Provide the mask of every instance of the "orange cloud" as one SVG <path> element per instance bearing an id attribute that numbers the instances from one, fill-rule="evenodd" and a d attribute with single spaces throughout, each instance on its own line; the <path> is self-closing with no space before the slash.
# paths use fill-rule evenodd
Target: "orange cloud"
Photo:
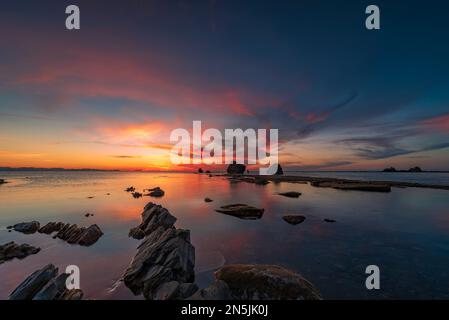
<path id="1" fill-rule="evenodd" d="M 423 121 L 422 124 L 431 129 L 436 131 L 440 131 L 445 133 L 449 133 L 449 114 L 445 114 L 440 116 L 439 116 L 428 119 Z"/>

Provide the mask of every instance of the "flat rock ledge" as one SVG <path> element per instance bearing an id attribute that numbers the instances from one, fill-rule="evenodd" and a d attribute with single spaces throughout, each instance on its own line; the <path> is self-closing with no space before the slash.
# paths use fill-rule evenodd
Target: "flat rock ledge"
<path id="1" fill-rule="evenodd" d="M 9 296 L 9 300 L 81 300 L 83 296 L 82 290 L 78 289 L 74 289 L 68 290 L 66 287 L 66 280 L 69 275 L 64 273 L 58 275 L 58 268 L 51 264 L 49 264 L 34 272 L 23 281 Z"/>
<path id="2" fill-rule="evenodd" d="M 221 213 L 237 217 L 242 219 L 251 220 L 259 219 L 263 216 L 264 210 L 259 208 L 254 207 L 244 204 L 233 204 L 229 205 L 226 205 L 219 208 L 221 209 L 217 209 L 214 211 Z"/>
<path id="3" fill-rule="evenodd" d="M 324 181 L 320 182 L 316 181 L 310 184 L 315 187 L 332 188 L 342 190 L 368 191 L 375 192 L 390 192 L 392 187 L 388 184 L 375 184 L 371 183 L 351 182 L 332 182 Z"/>
<path id="4" fill-rule="evenodd" d="M 34 247 L 27 244 L 23 244 L 19 245 L 14 242 L 10 242 L 3 245 L 0 245 L 0 264 L 1 264 L 6 261 L 14 259 L 14 258 L 21 259 L 33 254 L 37 254 L 40 250 L 40 248 Z"/>
<path id="5" fill-rule="evenodd" d="M 38 230 L 39 233 L 50 234 L 54 232 L 57 232 L 53 238 L 58 238 L 65 241 L 70 244 L 77 244 L 83 246 L 88 246 L 92 245 L 98 241 L 98 239 L 104 234 L 101 230 L 98 225 L 94 224 L 88 227 L 79 227 L 75 224 L 64 223 L 60 222 L 49 222 Z"/>
<path id="6" fill-rule="evenodd" d="M 225 266 L 215 272 L 216 281 L 208 287 L 200 290 L 187 299 L 192 300 L 292 300 L 320 300 L 321 296 L 317 289 L 309 282 L 296 272 L 276 265 L 255 265 L 235 264 Z"/>
<path id="7" fill-rule="evenodd" d="M 285 192 L 279 193 L 277 194 L 279 195 L 291 198 L 300 198 L 298 197 L 302 195 L 301 194 L 300 192 L 290 191 L 289 192 Z"/>
<path id="8" fill-rule="evenodd" d="M 140 225 L 131 229 L 129 235 L 137 239 L 142 238 L 143 240 L 137 248 L 137 252 L 124 274 L 122 279 L 127 287 L 135 294 L 143 294 L 146 299 L 184 299 L 191 295 L 197 288 L 194 282 L 195 249 L 190 242 L 190 230 L 175 229 L 176 218 L 170 214 L 168 210 L 151 202 L 146 205 L 142 214 L 142 221 Z"/>

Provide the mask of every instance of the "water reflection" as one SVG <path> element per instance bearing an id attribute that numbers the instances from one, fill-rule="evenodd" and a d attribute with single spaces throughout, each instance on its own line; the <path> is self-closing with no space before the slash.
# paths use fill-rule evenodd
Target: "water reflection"
<path id="1" fill-rule="evenodd" d="M 445 285 L 449 280 L 449 230 L 447 205 L 449 198 L 449 191 L 418 189 L 395 189 L 389 194 L 384 194 L 316 188 L 303 184 L 273 183 L 263 186 L 246 183 L 230 183 L 226 178 L 192 174 L 51 172 L 47 173 L 8 173 L 4 177 L 13 182 L 0 187 L 0 243 L 14 241 L 41 247 L 42 251 L 23 260 L 14 260 L 0 265 L 0 298 L 5 299 L 15 286 L 33 271 L 50 262 L 63 269 L 69 264 L 79 265 L 81 272 L 81 285 L 88 298 L 103 299 L 135 299 L 131 292 L 117 281 L 134 255 L 139 242 L 127 236 L 129 228 L 140 222 L 140 213 L 147 202 L 154 201 L 168 208 L 178 219 L 176 227 L 191 229 L 192 244 L 196 247 L 197 263 L 195 268 L 199 285 L 206 285 L 212 278 L 212 271 L 225 263 L 258 263 L 279 264 L 293 269 L 301 273 L 318 287 L 325 298 L 448 298 L 449 292 Z M 38 219 L 42 223 L 61 221 L 82 225 L 99 224 L 105 235 L 92 247 L 73 246 L 43 234 L 25 235 L 6 231 L 5 227 L 14 223 Z M 217 207 L 233 203 L 242 203 L 266 209 L 262 219 L 249 221 L 214 212 Z M 374 292 L 368 291 L 364 288 L 365 267 L 370 264 L 380 265 L 382 276 L 382 290 Z M 153 199 L 146 197 L 135 199 L 123 189 L 132 185 L 139 191 L 158 186 L 167 192 L 163 198 Z M 307 217 L 301 225 L 293 226 L 280 219 L 285 214 L 301 214 Z M 298 199 L 284 198 L 277 192 L 296 191 L 303 193 Z M 336 223 L 324 223 L 323 218 L 335 219 Z M 85 212 L 94 213 L 93 217 L 85 218 Z M 214 200 L 209 203 L 204 202 L 205 196 Z"/>

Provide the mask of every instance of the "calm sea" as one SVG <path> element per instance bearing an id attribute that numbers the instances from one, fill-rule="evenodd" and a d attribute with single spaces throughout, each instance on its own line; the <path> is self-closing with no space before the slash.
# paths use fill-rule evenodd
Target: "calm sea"
<path id="1" fill-rule="evenodd" d="M 213 280 L 213 270 L 227 263 L 258 263 L 282 265 L 295 270 L 312 282 L 321 292 L 324 298 L 388 299 L 397 298 L 449 298 L 449 191 L 412 188 L 393 188 L 392 193 L 376 193 L 315 188 L 307 184 L 273 183 L 263 186 L 245 183 L 232 184 L 223 177 L 210 178 L 206 175 L 165 173 L 77 172 L 2 172 L 0 177 L 12 181 L 0 187 L 0 243 L 14 241 L 41 247 L 41 252 L 23 259 L 6 262 L 0 265 L 0 299 L 6 299 L 11 291 L 27 276 L 48 263 L 56 264 L 63 271 L 67 265 L 79 265 L 81 272 L 81 286 L 88 299 L 138 299 L 118 280 L 134 255 L 139 241 L 128 237 L 128 230 L 139 223 L 143 207 L 151 198 L 135 199 L 123 190 L 133 184 L 138 190 L 159 186 L 166 191 L 166 196 L 154 201 L 166 207 L 178 218 L 176 227 L 190 229 L 192 242 L 196 249 L 196 265 L 197 283 L 204 287 Z M 26 235 L 5 230 L 8 225 L 37 219 L 42 224 L 52 221 L 71 222 L 85 227 L 96 222 L 104 232 L 104 236 L 91 247 L 74 246 L 44 234 Z M 449 179 L 447 174 L 410 174 L 334 173 L 315 173 L 328 176 L 372 179 L 375 175 L 381 180 L 404 179 L 429 183 L 443 183 Z M 245 203 L 266 209 L 261 220 L 247 221 L 216 213 L 214 209 L 229 203 Z M 365 287 L 365 267 L 373 264 L 379 266 L 381 274 L 381 290 L 368 291 Z M 285 213 L 306 215 L 306 220 L 300 225 L 292 226 L 280 219 Z M 276 194 L 283 191 L 298 191 L 303 194 L 299 199 L 291 199 Z M 335 219 L 337 223 L 325 223 L 324 218 Z M 204 197 L 213 198 L 213 202 L 205 204 Z M 88 212 L 95 216 L 87 218 L 83 215 Z"/>

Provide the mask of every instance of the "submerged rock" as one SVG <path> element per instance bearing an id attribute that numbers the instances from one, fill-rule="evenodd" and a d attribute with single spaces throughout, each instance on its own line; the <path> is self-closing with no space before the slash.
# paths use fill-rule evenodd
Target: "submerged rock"
<path id="1" fill-rule="evenodd" d="M 329 223 L 333 223 L 337 221 L 335 220 L 326 218 L 322 220 Z"/>
<path id="2" fill-rule="evenodd" d="M 364 183 L 360 182 L 347 182 L 337 181 L 339 182 L 331 181 L 315 181 L 310 183 L 312 186 L 317 187 L 332 188 L 342 190 L 368 191 L 375 192 L 391 192 L 391 186 L 387 184 L 372 183 L 368 182 Z"/>
<path id="3" fill-rule="evenodd" d="M 141 198 L 143 196 L 142 193 L 137 192 L 133 192 L 132 195 L 133 197 L 137 199 L 137 198 Z"/>
<path id="4" fill-rule="evenodd" d="M 313 285 L 296 272 L 276 265 L 252 265 L 236 264 L 225 266 L 215 272 L 216 279 L 224 281 L 228 286 L 234 299 L 243 300 L 277 300 L 281 299 L 296 300 L 314 300 L 321 299 L 319 292 Z"/>
<path id="5" fill-rule="evenodd" d="M 203 200 L 208 203 L 208 202 L 212 202 L 213 200 L 207 197 Z"/>
<path id="6" fill-rule="evenodd" d="M 166 209 L 153 203 L 150 203 L 146 205 L 142 214 L 142 223 L 137 227 L 132 229 L 130 233 L 135 234 L 139 228 L 144 234 L 144 241 L 138 246 L 136 254 L 123 276 L 123 280 L 126 286 L 135 294 L 143 294 L 146 299 L 165 299 L 177 297 L 178 286 L 175 282 L 179 283 L 180 286 L 185 283 L 193 283 L 194 279 L 195 250 L 190 241 L 190 230 L 177 229 L 173 226 L 176 220 Z"/>
<path id="7" fill-rule="evenodd" d="M 25 222 L 16 224 L 11 227 L 14 231 L 20 232 L 26 234 L 32 234 L 36 232 L 40 227 L 40 223 L 37 221 L 34 221 L 30 222 Z"/>
<path id="8" fill-rule="evenodd" d="M 285 192 L 279 193 L 278 194 L 286 197 L 295 198 L 297 198 L 302 195 L 301 194 L 300 192 L 290 191 L 289 192 Z"/>
<path id="9" fill-rule="evenodd" d="M 147 194 L 145 194 L 145 196 L 160 197 L 164 196 L 165 192 L 159 187 L 154 187 L 156 188 L 148 189 L 146 190 L 150 192 Z"/>
<path id="10" fill-rule="evenodd" d="M 82 298 L 83 294 L 80 289 L 76 289 L 68 290 L 66 287 L 66 281 L 68 274 L 63 273 L 58 276 L 58 268 L 51 264 L 50 264 L 34 272 L 29 276 L 10 294 L 9 299 L 12 300 L 78 300 Z"/>
<path id="11" fill-rule="evenodd" d="M 5 181 L 7 180 L 1 179 L 0 179 L 0 184 L 8 183 Z"/>
<path id="12" fill-rule="evenodd" d="M 233 204 L 229 205 L 226 205 L 219 208 L 221 209 L 217 209 L 214 211 L 221 213 L 234 216 L 243 219 L 260 219 L 264 213 L 264 209 L 261 209 L 244 204 Z"/>
<path id="13" fill-rule="evenodd" d="M 241 174 L 245 173 L 246 167 L 244 164 L 237 164 L 236 161 L 233 161 L 233 163 L 229 165 L 227 169 L 227 173 L 232 175 L 235 174 Z"/>
<path id="14" fill-rule="evenodd" d="M 23 244 L 19 245 L 14 242 L 10 242 L 3 245 L 0 245 L 0 264 L 6 261 L 11 260 L 15 258 L 22 259 L 30 255 L 38 253 L 40 250 L 40 248 L 34 247 L 27 244 Z"/>
<path id="15" fill-rule="evenodd" d="M 127 192 L 134 192 L 136 190 L 135 187 L 132 186 L 127 188 L 124 190 Z"/>
<path id="16" fill-rule="evenodd" d="M 295 225 L 302 223 L 306 218 L 304 216 L 300 215 L 285 215 L 281 218 L 285 221 L 290 224 Z"/>

